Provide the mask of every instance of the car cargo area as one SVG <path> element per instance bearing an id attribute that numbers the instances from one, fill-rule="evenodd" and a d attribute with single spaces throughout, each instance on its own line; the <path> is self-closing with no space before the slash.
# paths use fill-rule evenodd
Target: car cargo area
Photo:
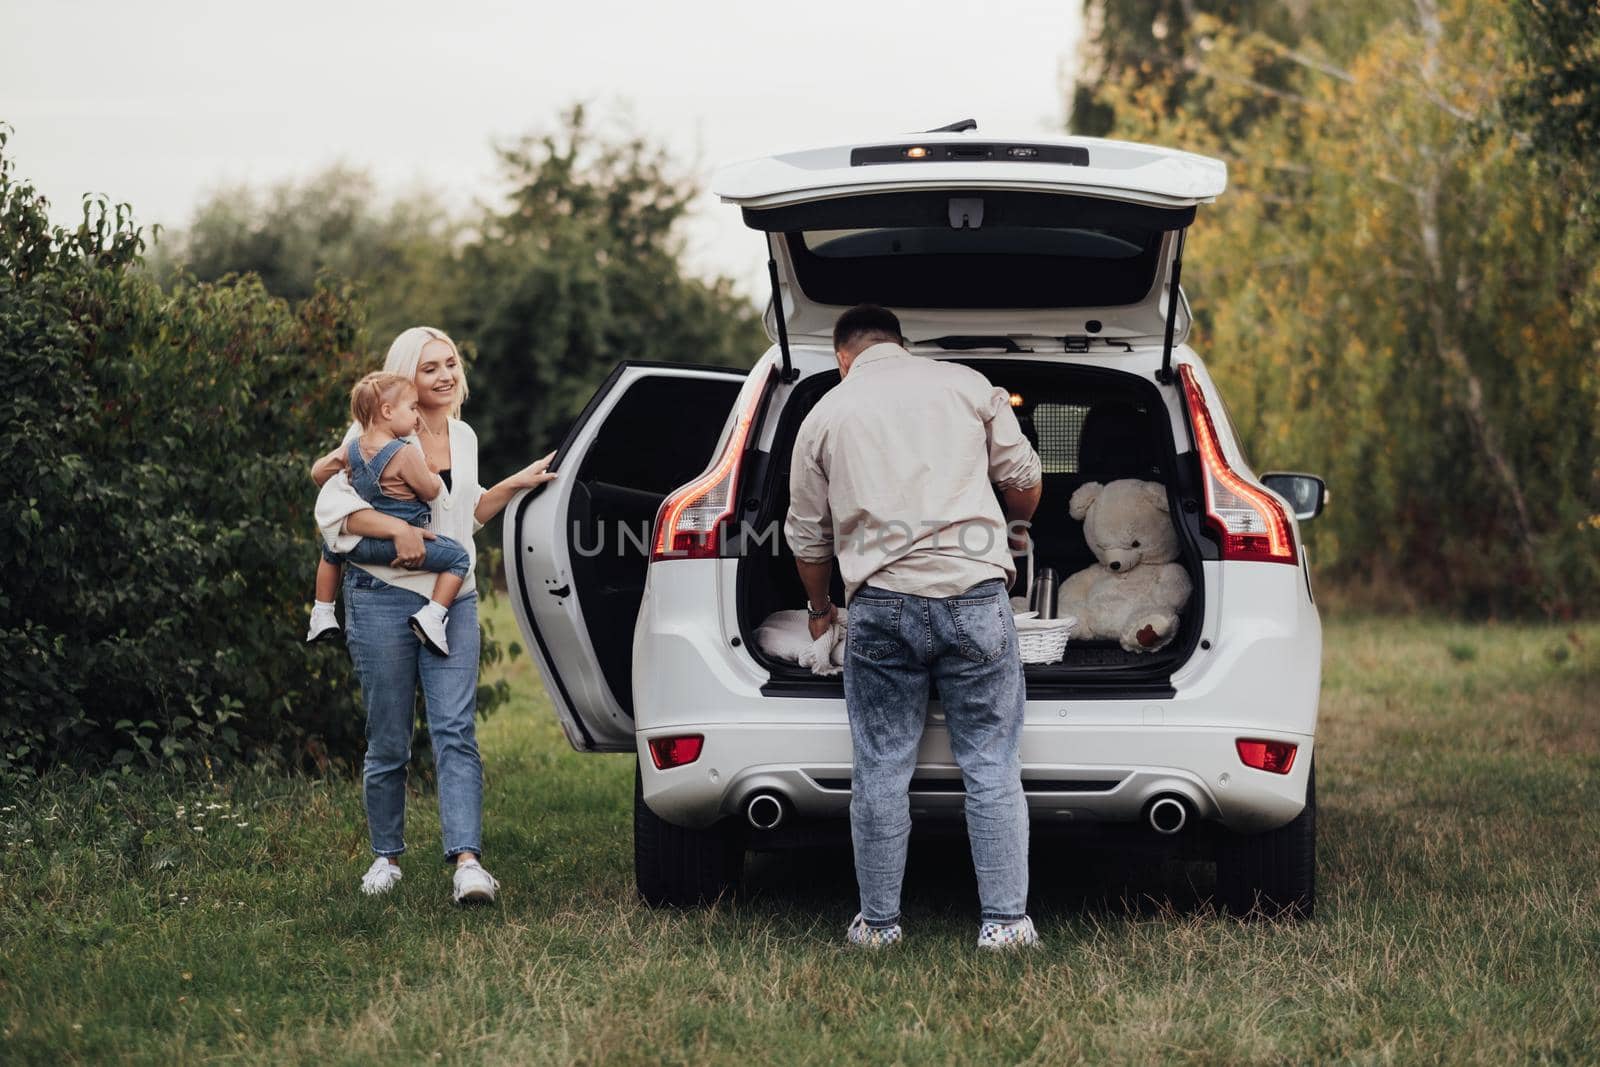
<path id="1" fill-rule="evenodd" d="M 1083 538 L 1081 523 L 1069 516 L 1068 500 L 1086 482 L 1136 478 L 1163 483 L 1171 488 L 1183 559 L 1196 589 L 1182 613 L 1179 635 L 1157 653 L 1127 653 L 1114 641 L 1071 640 L 1060 663 L 1025 666 L 1030 696 L 1084 692 L 1102 696 L 1161 696 L 1174 669 L 1187 659 L 1197 639 L 1204 595 L 1193 518 L 1178 504 L 1194 481 L 1192 452 L 1178 464 L 1167 413 L 1156 385 L 1130 373 L 1051 362 L 969 357 L 957 360 L 984 373 L 994 384 L 1022 397 L 1016 409 L 1019 422 L 1042 459 L 1043 495 L 1032 524 L 1036 569 L 1053 568 L 1061 581 L 1097 561 Z M 754 629 L 774 611 L 804 607 L 805 598 L 792 555 L 781 534 L 760 546 L 747 548 L 741 563 L 738 595 L 741 629 L 749 652 L 773 674 L 767 691 L 777 693 L 842 692 L 841 679 L 819 677 L 797 666 L 764 655 L 753 639 Z M 781 527 L 788 505 L 789 446 L 806 414 L 840 377 L 835 372 L 812 375 L 800 383 L 780 414 L 772 453 L 752 473 L 756 483 L 741 489 L 747 495 L 759 489 L 763 503 L 757 528 Z M 832 591 L 834 602 L 843 604 L 842 583 L 835 572 Z M 1021 567 L 1011 594 L 1026 597 Z"/>

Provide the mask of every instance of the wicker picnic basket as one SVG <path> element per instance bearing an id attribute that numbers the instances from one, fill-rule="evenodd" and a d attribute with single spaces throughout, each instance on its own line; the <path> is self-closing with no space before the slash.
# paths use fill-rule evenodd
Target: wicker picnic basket
<path id="1" fill-rule="evenodd" d="M 1058 662 L 1062 659 L 1069 638 L 1079 623 L 1074 615 L 1050 619 L 1018 618 L 1015 621 L 1021 660 L 1025 664 L 1046 664 Z M 1026 555 L 1026 580 L 1024 588 L 1031 591 L 1034 580 L 1034 559 L 1031 538 Z M 1022 611 L 1026 611 L 1026 598 L 1017 598 L 1023 601 Z"/>

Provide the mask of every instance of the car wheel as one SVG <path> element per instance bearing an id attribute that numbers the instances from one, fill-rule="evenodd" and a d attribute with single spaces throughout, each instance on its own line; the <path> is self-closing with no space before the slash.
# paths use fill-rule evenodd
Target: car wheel
<path id="1" fill-rule="evenodd" d="M 1308 778 L 1305 809 L 1289 823 L 1277 829 L 1255 834 L 1222 833 L 1217 850 L 1217 896 L 1222 907 L 1233 915 L 1307 920 L 1313 917 L 1315 897 L 1316 809 L 1314 763 Z"/>
<path id="2" fill-rule="evenodd" d="M 709 903 L 734 892 L 742 875 L 744 852 L 741 839 L 719 826 L 703 829 L 687 829 L 667 822 L 654 813 L 643 800 L 641 777 L 636 765 L 634 800 L 634 846 L 636 883 L 641 899 L 651 907 L 681 906 L 688 907 Z"/>

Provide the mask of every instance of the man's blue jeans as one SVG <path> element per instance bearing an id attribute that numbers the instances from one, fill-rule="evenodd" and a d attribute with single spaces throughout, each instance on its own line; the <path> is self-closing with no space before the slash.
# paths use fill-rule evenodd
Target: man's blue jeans
<path id="1" fill-rule="evenodd" d="M 869 925 L 888 926 L 897 922 L 911 821 L 908 794 L 929 704 L 930 678 L 936 682 L 953 753 L 962 773 L 966 790 L 965 814 L 984 920 L 1015 920 L 1025 915 L 1028 877 L 1028 812 L 1021 786 L 1019 745 L 1024 713 L 1025 682 L 1010 601 L 1003 581 L 996 577 L 949 598 L 928 598 L 865 585 L 849 602 L 844 684 L 854 752 L 850 814 L 862 914 Z"/>
<path id="2" fill-rule="evenodd" d="M 379 856 L 399 856 L 406 848 L 403 834 L 406 774 L 415 716 L 415 699 L 419 683 L 424 695 L 426 716 L 435 759 L 444 853 L 448 860 L 462 852 L 481 853 L 482 767 L 475 736 L 475 717 L 480 645 L 476 592 L 468 591 L 454 602 L 446 622 L 450 655 L 443 658 L 425 650 L 409 628 L 409 617 L 426 603 L 424 596 L 387 584 L 355 565 L 345 572 L 346 640 L 360 681 L 367 713 L 364 791 L 372 852 Z"/>

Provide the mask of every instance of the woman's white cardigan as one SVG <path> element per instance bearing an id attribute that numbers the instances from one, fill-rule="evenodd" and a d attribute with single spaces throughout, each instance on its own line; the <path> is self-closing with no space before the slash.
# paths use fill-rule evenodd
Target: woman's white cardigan
<path id="1" fill-rule="evenodd" d="M 484 489 L 478 482 L 478 445 L 475 433 L 465 421 L 453 418 L 448 422 L 451 453 L 451 488 L 432 503 L 431 531 L 456 540 L 468 550 L 472 563 L 464 582 L 464 591 L 475 590 L 475 548 L 473 535 L 483 525 L 476 521 L 474 513 Z M 344 532 L 343 525 L 348 515 L 371 506 L 350 486 L 346 473 L 340 472 L 323 485 L 315 509 L 315 519 L 325 541 L 333 552 L 347 552 L 355 546 L 360 536 Z M 382 565 L 348 564 L 361 567 L 386 583 L 408 589 L 425 597 L 430 596 L 437 576 L 433 573 Z M 359 431 L 359 426 L 353 426 L 344 439 L 346 446 Z"/>

